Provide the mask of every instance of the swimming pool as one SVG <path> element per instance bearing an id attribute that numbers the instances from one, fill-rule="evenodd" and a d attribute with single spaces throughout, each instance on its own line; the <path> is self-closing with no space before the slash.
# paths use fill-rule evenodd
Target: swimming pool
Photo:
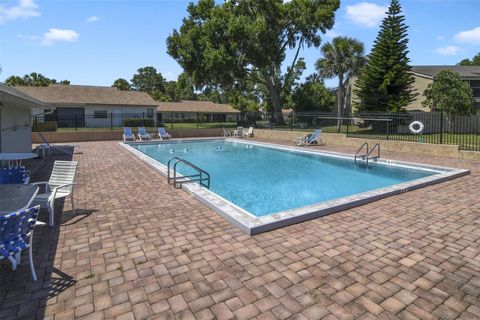
<path id="1" fill-rule="evenodd" d="M 172 157 L 176 156 L 191 162 L 209 173 L 211 177 L 211 186 L 205 197 L 199 196 L 212 207 L 217 207 L 220 199 L 225 202 L 227 211 L 234 209 L 238 211 L 234 216 L 243 215 L 250 215 L 251 220 L 268 220 L 272 217 L 281 218 L 281 216 L 298 217 L 295 213 L 316 212 L 321 205 L 327 204 L 328 209 L 350 203 L 369 198 L 372 200 L 396 191 L 403 192 L 414 187 L 452 175 L 454 169 L 380 161 L 376 163 L 372 162 L 367 166 L 363 164 L 355 164 L 351 156 L 340 154 L 320 152 L 313 152 L 308 150 L 240 140 L 221 139 L 217 140 L 193 140 L 153 143 L 131 143 L 131 147 L 153 160 L 163 168 Z M 180 164 L 177 170 L 182 174 L 187 175 L 192 173 L 189 168 Z M 190 185 L 186 188 L 195 193 L 195 189 L 205 189 Z M 212 202 L 207 200 L 212 196 L 216 197 Z"/>

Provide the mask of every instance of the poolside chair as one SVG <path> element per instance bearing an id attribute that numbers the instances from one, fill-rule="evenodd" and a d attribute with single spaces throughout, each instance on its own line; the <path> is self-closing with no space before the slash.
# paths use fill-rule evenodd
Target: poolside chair
<path id="1" fill-rule="evenodd" d="M 124 130 L 123 134 L 123 138 L 124 142 L 128 140 L 132 140 L 135 141 L 136 139 L 134 134 L 133 133 L 131 128 L 129 127 L 124 127 L 123 130 Z"/>
<path id="2" fill-rule="evenodd" d="M 254 128 L 253 127 L 249 127 L 248 131 L 244 133 L 244 137 L 253 137 L 254 134 L 253 133 Z"/>
<path id="3" fill-rule="evenodd" d="M 238 130 L 234 131 L 234 137 L 239 138 L 243 137 L 243 127 L 237 127 L 237 129 Z"/>
<path id="4" fill-rule="evenodd" d="M 14 271 L 21 262 L 21 251 L 28 249 L 29 251 L 29 263 L 33 281 L 37 281 L 36 273 L 34 268 L 32 250 L 33 229 L 35 225 L 40 225 L 44 223 L 38 222 L 37 221 L 40 206 L 36 206 L 28 209 L 7 214 L 8 215 L 0 215 L 0 259 L 8 259 L 11 263 Z"/>
<path id="5" fill-rule="evenodd" d="M 150 134 L 148 134 L 145 128 L 146 127 L 138 127 L 138 137 L 141 141 L 144 140 L 149 140 L 151 139 Z"/>
<path id="6" fill-rule="evenodd" d="M 160 140 L 168 140 L 172 139 L 172 136 L 168 133 L 164 127 L 159 127 L 158 130 L 158 136 Z"/>
<path id="7" fill-rule="evenodd" d="M 20 167 L 0 168 L 0 184 L 28 184 L 30 179 L 30 171 L 26 170 L 24 166 L 18 166 Z"/>
<path id="8" fill-rule="evenodd" d="M 78 145 L 61 145 L 53 144 L 49 143 L 47 139 L 45 137 L 41 132 L 37 132 L 43 142 L 42 145 L 41 143 L 42 148 L 47 148 L 48 150 L 48 154 L 50 155 L 53 149 L 54 152 L 57 151 L 64 154 L 71 155 L 74 153 L 75 147 L 78 147 Z"/>
<path id="9" fill-rule="evenodd" d="M 322 130 L 318 129 L 311 134 L 301 137 L 297 138 L 295 141 L 296 144 L 300 146 L 307 146 L 312 144 L 316 144 L 320 142 L 320 144 L 322 144 L 321 137 L 321 131 Z"/>
<path id="10" fill-rule="evenodd" d="M 55 200 L 70 196 L 71 201 L 72 211 L 75 211 L 73 198 L 74 182 L 77 166 L 77 161 L 60 161 L 56 160 L 54 164 L 52 172 L 49 181 L 32 183 L 35 185 L 44 185 L 45 189 L 43 193 L 38 194 L 33 201 L 34 204 L 48 209 L 49 215 L 49 225 L 51 228 L 54 224 L 54 216 Z"/>
<path id="11" fill-rule="evenodd" d="M 230 136 L 230 131 L 225 129 L 224 127 L 223 130 L 223 137 L 227 137 Z"/>

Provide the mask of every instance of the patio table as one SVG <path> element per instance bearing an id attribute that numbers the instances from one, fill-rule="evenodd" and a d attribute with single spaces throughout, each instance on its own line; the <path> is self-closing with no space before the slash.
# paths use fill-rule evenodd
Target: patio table
<path id="1" fill-rule="evenodd" d="M 9 168 L 10 167 L 11 167 L 14 162 L 16 166 L 21 166 L 21 161 L 27 159 L 31 159 L 37 157 L 37 153 L 0 153 L 0 161 L 8 161 Z"/>
<path id="2" fill-rule="evenodd" d="M 0 215 L 4 215 L 24 209 L 28 208 L 39 191 L 39 187 L 36 185 L 14 184 L 4 184 L 0 186 Z"/>

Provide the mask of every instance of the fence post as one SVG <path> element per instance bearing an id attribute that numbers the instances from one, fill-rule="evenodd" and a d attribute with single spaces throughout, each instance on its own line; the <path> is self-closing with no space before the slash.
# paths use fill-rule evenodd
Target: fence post
<path id="1" fill-rule="evenodd" d="M 110 117 L 110 126 L 112 132 L 113 130 L 113 112 L 111 112 Z"/>
<path id="2" fill-rule="evenodd" d="M 170 113 L 171 123 L 171 128 L 173 131 L 173 112 Z"/>
<path id="3" fill-rule="evenodd" d="M 196 115 L 197 121 L 196 120 L 197 123 L 197 130 L 199 127 L 199 114 L 197 111 L 197 117 Z"/>
<path id="4" fill-rule="evenodd" d="M 75 113 L 74 119 L 75 131 L 77 131 L 77 116 Z"/>
<path id="5" fill-rule="evenodd" d="M 142 116 L 143 126 L 145 127 L 146 126 L 145 123 L 145 112 L 142 112 Z"/>
<path id="6" fill-rule="evenodd" d="M 387 131 L 386 129 L 387 133 L 386 131 L 387 137 L 386 135 L 386 140 L 389 140 L 389 131 L 390 121 L 386 121 L 387 127 Z"/>
<path id="7" fill-rule="evenodd" d="M 350 119 L 347 120 L 346 131 L 346 135 L 348 138 L 349 132 Z M 350 118 L 348 115 L 346 116 Z"/>
<path id="8" fill-rule="evenodd" d="M 444 118 L 443 114 L 443 110 L 441 110 L 440 117 L 441 117 L 440 122 L 440 144 L 443 144 L 443 139 L 444 123 L 443 118 Z"/>

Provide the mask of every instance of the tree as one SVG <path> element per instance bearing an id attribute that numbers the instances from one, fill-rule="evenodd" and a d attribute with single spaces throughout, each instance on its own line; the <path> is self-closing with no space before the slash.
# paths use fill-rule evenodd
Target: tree
<path id="1" fill-rule="evenodd" d="M 359 100 L 356 104 L 359 111 L 403 112 L 408 104 L 412 102 L 416 95 L 411 86 L 415 82 L 409 65 L 408 50 L 407 27 L 404 22 L 405 18 L 401 13 L 401 7 L 398 0 L 392 0 L 386 15 L 388 16 L 383 19 L 379 33 L 374 43 L 371 53 L 368 58 L 368 62 L 362 70 L 356 83 L 355 93 L 357 94 Z"/>
<path id="2" fill-rule="evenodd" d="M 165 83 L 166 81 L 163 77 L 161 73 L 157 73 L 157 71 L 153 66 L 149 66 L 138 69 L 136 74 L 134 74 L 131 80 L 133 90 L 143 91 L 147 92 L 154 100 L 161 101 L 168 101 L 168 97 L 164 94 L 165 92 Z"/>
<path id="3" fill-rule="evenodd" d="M 311 77 L 308 77 L 305 82 L 295 88 L 292 95 L 293 108 L 296 112 L 315 111 L 330 111 L 332 107 L 336 104 L 336 100 L 335 95 L 326 88 L 322 80 L 315 76 Z"/>
<path id="4" fill-rule="evenodd" d="M 459 65 L 464 66 L 480 66 L 480 52 L 479 51 L 471 60 L 469 59 L 464 59 L 459 62 Z"/>
<path id="5" fill-rule="evenodd" d="M 235 85 L 239 82 L 252 81 L 267 88 L 268 96 L 274 110 L 281 115 L 281 93 L 291 81 L 291 77 L 295 75 L 299 67 L 299 54 L 301 48 L 313 46 L 318 47 L 321 42 L 320 32 L 324 32 L 333 26 L 335 12 L 339 6 L 339 0 L 294 0 L 290 1 L 274 0 L 255 1 L 251 0 L 232 0 L 216 5 L 214 0 L 199 0 L 197 4 L 191 3 L 187 9 L 189 16 L 183 20 L 180 30 L 174 30 L 167 40 L 168 53 L 182 66 L 185 72 L 191 76 L 197 87 L 212 86 L 220 86 L 225 89 Z M 281 68 L 288 49 L 294 50 L 293 59 L 283 73 Z M 283 121 L 283 117 L 279 116 L 276 121 Z"/>
<path id="6" fill-rule="evenodd" d="M 424 106 L 428 107 L 433 111 L 444 111 L 448 116 L 465 115 L 470 113 L 475 103 L 472 89 L 467 82 L 461 80 L 458 73 L 449 70 L 445 70 L 438 73 L 435 77 L 432 84 L 429 85 L 423 94 L 427 99 L 423 102 Z"/>
<path id="7" fill-rule="evenodd" d="M 365 64 L 364 49 L 364 44 L 354 38 L 346 37 L 335 37 L 331 43 L 325 43 L 321 48 L 321 52 L 324 58 L 320 58 L 316 63 L 316 68 L 320 76 L 326 78 L 338 77 L 337 100 L 337 114 L 340 118 L 345 110 L 344 104 L 346 81 L 351 77 L 357 75 L 361 67 Z M 337 130 L 340 131 L 341 121 L 339 118 L 337 124 Z"/>
<path id="8" fill-rule="evenodd" d="M 6 79 L 5 83 L 10 86 L 47 86 L 50 84 L 60 84 L 69 85 L 71 81 L 67 80 L 63 80 L 57 83 L 57 80 L 46 77 L 39 73 L 33 72 L 22 77 L 18 76 L 11 76 Z"/>
<path id="9" fill-rule="evenodd" d="M 120 79 L 115 80 L 113 84 L 112 83 L 112 87 L 116 87 L 118 90 L 127 91 L 131 90 L 131 86 L 129 82 L 126 80 L 122 78 L 118 78 Z"/>

